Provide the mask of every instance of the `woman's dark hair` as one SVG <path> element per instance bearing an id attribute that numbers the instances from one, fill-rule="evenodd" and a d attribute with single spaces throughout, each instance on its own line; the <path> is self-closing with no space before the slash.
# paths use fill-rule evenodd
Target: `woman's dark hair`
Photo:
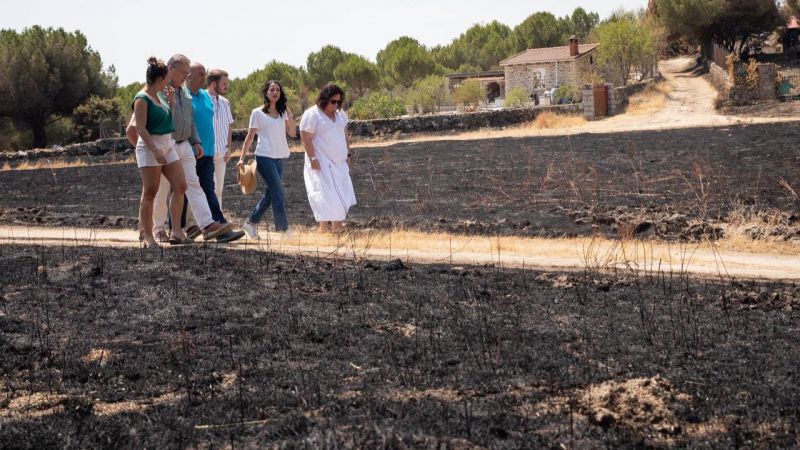
<path id="1" fill-rule="evenodd" d="M 328 84 L 323 87 L 318 96 L 316 101 L 316 105 L 321 109 L 328 105 L 330 99 L 336 95 L 341 95 L 341 100 L 337 108 L 338 109 L 342 109 L 345 99 L 345 95 L 343 90 L 338 86 L 334 84 Z"/>
<path id="2" fill-rule="evenodd" d="M 162 61 L 154 57 L 150 57 L 148 60 L 148 66 L 146 74 L 146 79 L 147 85 L 151 85 L 156 82 L 156 79 L 166 77 L 168 72 L 168 68 L 166 64 Z"/>
<path id="3" fill-rule="evenodd" d="M 276 84 L 279 88 L 280 94 L 279 98 L 276 103 L 276 108 L 281 117 L 286 111 L 287 98 L 284 91 L 282 85 L 278 81 L 274 80 L 270 80 L 265 83 L 263 89 L 263 93 L 264 103 L 263 112 L 268 115 L 269 111 L 270 101 L 268 97 L 268 93 L 269 89 L 272 84 Z"/>

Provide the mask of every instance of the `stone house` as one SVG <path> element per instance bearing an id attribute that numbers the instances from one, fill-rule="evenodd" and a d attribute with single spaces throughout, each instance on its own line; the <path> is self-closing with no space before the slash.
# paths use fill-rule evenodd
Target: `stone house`
<path id="1" fill-rule="evenodd" d="M 506 92 L 518 87 L 523 87 L 530 95 L 536 90 L 546 90 L 568 84 L 578 88 L 583 84 L 583 74 L 591 67 L 595 65 L 597 44 L 579 44 L 578 39 L 572 35 L 568 46 L 530 49 L 510 57 L 500 62 L 500 66 L 504 68 Z"/>

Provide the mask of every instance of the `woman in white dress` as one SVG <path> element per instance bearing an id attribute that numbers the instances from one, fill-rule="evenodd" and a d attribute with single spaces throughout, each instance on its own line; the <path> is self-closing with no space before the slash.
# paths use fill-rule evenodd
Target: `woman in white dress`
<path id="1" fill-rule="evenodd" d="M 346 133 L 348 118 L 346 113 L 341 109 L 345 95 L 341 88 L 330 83 L 322 89 L 317 99 L 316 104 L 304 112 L 300 124 L 301 137 L 305 150 L 304 180 L 310 205 L 321 232 L 341 232 L 344 228 L 342 223 L 345 219 L 348 211 L 357 202 L 349 172 L 349 145 Z"/>

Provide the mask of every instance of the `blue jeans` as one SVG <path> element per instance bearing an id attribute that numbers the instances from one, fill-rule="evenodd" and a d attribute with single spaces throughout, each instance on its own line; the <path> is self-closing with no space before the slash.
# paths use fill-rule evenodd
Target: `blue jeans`
<path id="1" fill-rule="evenodd" d="M 288 230 L 288 221 L 285 209 L 284 200 L 284 192 L 282 184 L 283 172 L 283 160 L 260 156 L 256 156 L 257 170 L 266 183 L 266 189 L 264 195 L 255 207 L 249 219 L 250 223 L 255 224 L 259 223 L 269 207 L 272 205 L 275 228 L 278 231 L 284 231 Z"/>
<path id="2" fill-rule="evenodd" d="M 213 156 L 204 156 L 196 161 L 196 170 L 199 180 L 200 185 L 204 192 L 214 221 L 224 224 L 227 222 L 222 212 L 215 190 L 215 165 Z"/>

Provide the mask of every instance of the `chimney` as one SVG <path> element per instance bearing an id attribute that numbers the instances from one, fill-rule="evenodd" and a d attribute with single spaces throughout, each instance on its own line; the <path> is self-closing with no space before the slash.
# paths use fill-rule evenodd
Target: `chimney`
<path id="1" fill-rule="evenodd" d="M 577 57 L 579 54 L 579 45 L 577 37 L 573 35 L 569 38 L 570 56 L 571 57 Z"/>

